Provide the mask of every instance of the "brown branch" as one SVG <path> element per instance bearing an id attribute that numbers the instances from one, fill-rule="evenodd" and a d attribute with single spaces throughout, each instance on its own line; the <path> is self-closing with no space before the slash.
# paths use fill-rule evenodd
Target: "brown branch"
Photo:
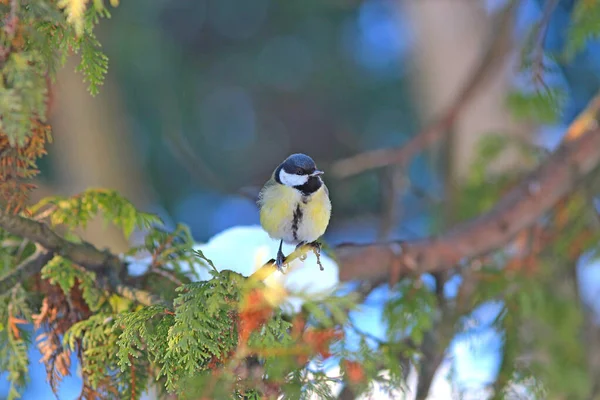
<path id="1" fill-rule="evenodd" d="M 37 243 L 49 251 L 66 258 L 79 265 L 89 270 L 96 271 L 108 268 L 119 271 L 123 268 L 123 264 L 119 258 L 108 251 L 101 251 L 88 242 L 75 243 L 67 240 L 58 235 L 46 224 L 4 211 L 0 209 L 0 228 L 14 235 L 28 239 L 33 242 Z"/>
<path id="2" fill-rule="evenodd" d="M 543 78 L 544 66 L 543 58 L 544 54 L 544 43 L 547 35 L 548 27 L 551 17 L 559 1 L 557 0 L 547 0 L 544 6 L 543 14 L 539 23 L 533 51 L 533 58 L 531 70 L 532 72 L 534 83 L 542 85 L 545 88 L 547 88 Z"/>
<path id="3" fill-rule="evenodd" d="M 462 88 L 452 103 L 431 123 L 415 135 L 405 144 L 401 147 L 375 150 L 366 152 L 335 162 L 331 168 L 333 175 L 339 178 L 345 178 L 369 170 L 395 164 L 405 165 L 410 159 L 421 151 L 437 142 L 443 137 L 445 132 L 457 119 L 474 94 L 484 85 L 489 77 L 493 75 L 509 53 L 511 46 L 510 36 L 512 24 L 510 23 L 515 6 L 518 2 L 513 0 L 505 9 L 499 19 L 499 29 L 494 31 L 494 40 L 476 67 L 470 75 L 470 78 Z"/>
<path id="4" fill-rule="evenodd" d="M 179 279 L 172 273 L 169 271 L 164 270 L 159 267 L 153 267 L 148 270 L 147 274 L 149 274 L 153 273 L 162 276 L 176 285 L 179 286 L 183 285 L 183 282 Z"/>
<path id="5" fill-rule="evenodd" d="M 40 249 L 26 259 L 13 270 L 12 270 L 0 278 L 0 294 L 7 292 L 18 284 L 22 282 L 30 276 L 40 272 L 46 263 L 51 260 L 54 255 L 50 252 L 43 249 Z"/>
<path id="6" fill-rule="evenodd" d="M 450 303 L 443 293 L 444 278 L 436 278 L 436 288 L 437 308 L 440 314 L 440 318 L 434 321 L 432 328 L 425 332 L 424 339 L 421 344 L 420 349 L 422 356 L 419 362 L 419 369 L 416 395 L 415 400 L 423 400 L 427 399 L 435 375 L 447 354 L 448 347 L 455 335 L 456 331 L 456 325 L 462 316 L 470 311 L 469 303 L 465 299 L 472 299 L 477 283 L 477 279 L 472 270 L 465 270 L 462 276 L 463 280 L 459 288 L 455 301 Z"/>
<path id="7" fill-rule="evenodd" d="M 434 377 L 446 354 L 446 349 L 448 344 L 445 337 L 443 343 L 441 342 L 440 333 L 433 330 L 426 332 L 423 340 L 422 351 L 422 358 L 420 362 L 418 375 L 416 395 L 415 400 L 426 400 Z"/>
<path id="8" fill-rule="evenodd" d="M 588 108 L 573 122 L 558 150 L 516 187 L 505 195 L 494 208 L 482 216 L 456 227 L 441 236 L 409 242 L 378 243 L 365 245 L 343 244 L 336 248 L 336 253 L 340 266 L 340 277 L 341 281 L 356 280 L 367 280 L 377 283 L 385 282 L 392 271 L 392 266 L 400 269 L 400 275 L 442 271 L 451 268 L 462 261 L 481 256 L 505 245 L 520 231 L 530 226 L 567 194 L 580 182 L 581 178 L 590 173 L 600 165 L 600 95 L 590 103 Z"/>
<path id="9" fill-rule="evenodd" d="M 352 387 L 346 384 L 342 389 L 337 398 L 337 400 L 352 400 L 356 399 L 356 397 L 352 388 Z"/>
<path id="10" fill-rule="evenodd" d="M 142 304 L 147 305 L 164 302 L 158 297 L 153 295 L 146 291 L 124 285 L 118 278 L 118 273 L 123 270 L 124 264 L 118 257 L 107 250 L 101 251 L 88 242 L 75 243 L 67 240 L 58 235 L 46 224 L 4 211 L 0 209 L 0 228 L 12 234 L 29 240 L 36 243 L 46 250 L 35 258 L 29 258 L 13 271 L 0 281 L 0 294 L 11 288 L 10 283 L 20 281 L 39 272 L 47 262 L 51 259 L 53 254 L 59 255 L 88 270 L 95 272 L 105 289 Z"/>
<path id="11" fill-rule="evenodd" d="M 393 230 L 396 225 L 396 221 L 400 219 L 403 211 L 400 203 L 400 199 L 409 185 L 404 172 L 399 168 L 388 168 L 388 170 L 383 170 L 380 180 L 381 184 L 381 196 L 384 203 L 380 223 L 378 238 L 380 242 L 388 239 Z"/>
<path id="12" fill-rule="evenodd" d="M 600 95 L 592 101 L 587 109 L 572 123 L 561 146 L 543 164 L 518 186 L 504 196 L 492 210 L 476 219 L 461 225 L 438 237 L 402 243 L 395 242 L 364 245 L 345 244 L 336 247 L 336 254 L 340 267 L 340 277 L 341 281 L 356 280 L 365 280 L 374 284 L 386 281 L 393 269 L 397 269 L 399 277 L 414 273 L 437 272 L 452 268 L 461 261 L 481 256 L 508 243 L 517 233 L 531 225 L 577 185 L 581 179 L 600 165 Z M 45 224 L 0 210 L 0 227 L 10 233 L 25 238 L 42 246 L 49 252 L 62 256 L 87 269 L 97 272 L 100 278 L 107 278 L 107 288 L 143 304 L 150 304 L 156 301 L 149 293 L 122 285 L 116 275 L 123 269 L 123 264 L 119 258 L 107 251 L 100 251 L 88 242 L 74 243 L 61 237 Z M 253 275 L 253 279 L 262 279 L 276 269 L 268 263 Z M 298 257 L 309 250 L 305 246 L 288 256 L 288 260 Z M 27 272 L 32 269 L 23 267 Z"/>

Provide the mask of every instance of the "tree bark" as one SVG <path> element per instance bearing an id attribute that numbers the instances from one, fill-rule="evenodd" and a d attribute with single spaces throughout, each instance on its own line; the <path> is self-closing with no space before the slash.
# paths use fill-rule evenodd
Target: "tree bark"
<path id="1" fill-rule="evenodd" d="M 93 98 L 87 91 L 87 84 L 83 82 L 81 74 L 74 72 L 77 60 L 72 57 L 64 68 L 59 71 L 56 85 L 53 89 L 55 103 L 51 117 L 54 139 L 50 159 L 56 173 L 55 194 L 72 195 L 91 187 L 104 187 L 117 190 L 131 201 L 139 208 L 143 208 L 150 203 L 151 194 L 142 171 L 139 156 L 134 145 L 130 127 L 126 123 L 126 112 L 117 87 L 109 75 L 99 95 Z M 100 220 L 94 220 L 82 234 L 83 238 L 101 247 L 107 247 L 116 252 L 126 251 L 128 244 L 120 231 L 112 227 L 105 228 Z"/>

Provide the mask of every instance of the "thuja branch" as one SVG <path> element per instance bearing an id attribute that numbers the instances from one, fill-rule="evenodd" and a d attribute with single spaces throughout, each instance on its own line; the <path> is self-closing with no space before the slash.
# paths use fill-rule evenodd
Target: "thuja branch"
<path id="1" fill-rule="evenodd" d="M 8 291 L 24 280 L 33 275 L 40 272 L 43 267 L 54 257 L 53 253 L 40 248 L 36 252 L 26 259 L 13 270 L 1 277 L 0 278 L 0 295 Z"/>
<path id="2" fill-rule="evenodd" d="M 118 273 L 124 269 L 125 265 L 117 256 L 106 250 L 102 251 L 87 242 L 75 243 L 61 237 L 46 224 L 0 210 L 0 228 L 12 234 L 29 240 L 37 244 L 42 248 L 15 269 L 0 279 L 0 293 L 3 293 L 12 287 L 16 282 L 20 282 L 39 272 L 54 254 L 61 256 L 80 266 L 96 273 L 103 288 L 136 302 L 146 305 L 162 303 L 159 297 L 145 291 L 124 285 L 118 278 Z"/>
<path id="3" fill-rule="evenodd" d="M 251 275 L 250 279 L 258 281 L 265 279 L 277 270 L 277 268 L 274 258 L 266 263 L 260 268 Z M 303 245 L 296 249 L 285 258 L 285 264 L 289 265 L 297 259 L 302 259 L 306 258 L 307 254 L 312 251 L 315 252 L 315 248 L 310 245 Z M 318 262 L 320 263 L 319 257 L 316 252 Z"/>
<path id="4" fill-rule="evenodd" d="M 101 282 L 105 289 L 137 303 L 148 306 L 162 304 L 168 307 L 168 303 L 159 296 L 148 291 L 136 288 L 123 284 L 114 272 L 109 272 L 107 276 L 101 280 Z"/>
<path id="5" fill-rule="evenodd" d="M 377 243 L 366 245 L 345 244 L 334 248 L 340 267 L 340 277 L 341 281 L 362 280 L 378 283 L 386 281 L 393 273 L 397 276 L 447 270 L 454 267 L 461 261 L 478 257 L 506 245 L 516 234 L 534 223 L 577 185 L 587 175 L 600 165 L 600 95 L 591 102 L 589 106 L 572 124 L 559 149 L 516 187 L 501 199 L 491 211 L 453 229 L 438 237 L 402 243 Z M 109 288 L 144 304 L 155 302 L 149 293 L 122 286 L 116 276 L 125 267 L 119 258 L 107 251 L 100 251 L 88 242 L 74 243 L 61 237 L 45 224 L 19 216 L 0 211 L 0 227 L 13 234 L 30 240 L 42 246 L 48 251 L 62 256 L 87 269 L 95 271 L 105 278 Z M 253 275 L 253 279 L 262 280 L 276 269 L 272 263 L 268 263 Z M 288 262 L 305 255 L 310 247 L 304 246 L 286 257 Z M 31 272 L 34 268 L 22 268 Z"/>
<path id="6" fill-rule="evenodd" d="M 478 257 L 506 245 L 516 234 L 534 223 L 580 183 L 583 178 L 600 166 L 600 96 L 596 96 L 588 107 L 571 125 L 560 147 L 541 165 L 517 186 L 503 197 L 490 211 L 437 237 L 402 243 L 381 243 L 366 245 L 356 245 L 350 244 L 338 246 L 336 251 L 340 264 L 340 280 L 367 280 L 373 282 L 385 282 L 392 273 L 398 276 L 446 270 L 455 266 L 461 261 Z"/>
<path id="7" fill-rule="evenodd" d="M 0 209 L 0 228 L 14 235 L 28 239 L 33 242 L 37 243 L 47 250 L 64 257 L 85 268 L 92 271 L 97 271 L 105 269 L 111 269 L 119 272 L 124 266 L 121 260 L 116 256 L 107 251 L 101 251 L 88 242 L 74 243 L 63 238 L 56 233 L 46 224 L 4 211 Z"/>

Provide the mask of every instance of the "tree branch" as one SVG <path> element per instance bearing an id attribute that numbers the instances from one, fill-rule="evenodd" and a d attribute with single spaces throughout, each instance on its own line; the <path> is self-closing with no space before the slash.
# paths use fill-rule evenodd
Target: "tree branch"
<path id="1" fill-rule="evenodd" d="M 400 148 L 391 148 L 369 151 L 335 162 L 331 168 L 334 175 L 339 178 L 345 178 L 372 169 L 379 168 L 393 164 L 405 164 L 419 152 L 441 139 L 449 126 L 453 125 L 457 118 L 473 96 L 502 63 L 509 53 L 510 48 L 511 26 L 510 21 L 517 2 L 513 0 L 504 10 L 498 21 L 499 29 L 494 31 L 494 37 L 493 41 L 466 83 L 448 108 L 437 118 L 414 136 Z"/>
<path id="2" fill-rule="evenodd" d="M 13 270 L 12 270 L 0 278 L 0 294 L 2 294 L 14 287 L 19 283 L 23 282 L 28 277 L 40 272 L 44 265 L 54 257 L 53 253 L 39 248 L 36 252 L 26 259 Z"/>
<path id="3" fill-rule="evenodd" d="M 114 272 L 109 272 L 107 277 L 102 280 L 105 290 L 112 292 L 132 301 L 146 306 L 162 304 L 168 307 L 168 303 L 166 302 L 159 296 L 147 291 L 123 284 Z"/>
<path id="4" fill-rule="evenodd" d="M 25 238 L 40 245 L 51 252 L 64 257 L 79 265 L 89 270 L 96 271 L 108 268 L 116 271 L 120 271 L 124 265 L 120 259 L 106 250 L 104 251 L 99 250 L 89 243 L 84 241 L 80 243 L 75 243 L 67 240 L 58 235 L 46 224 L 4 211 L 0 209 L 0 228 L 1 228 L 14 235 Z"/>
<path id="5" fill-rule="evenodd" d="M 43 267 L 55 254 L 62 256 L 76 264 L 96 273 L 104 289 L 115 293 L 144 305 L 164 303 L 160 298 L 146 291 L 124 285 L 118 278 L 118 273 L 124 268 L 124 264 L 118 257 L 107 250 L 101 251 L 88 242 L 74 243 L 59 236 L 46 224 L 0 210 L 0 227 L 10 233 L 36 243 L 45 249 L 37 252 L 0 280 L 0 294 L 8 290 L 17 283 L 39 272 Z"/>
<path id="6" fill-rule="evenodd" d="M 413 273 L 440 272 L 453 267 L 462 261 L 483 255 L 508 243 L 515 234 L 531 225 L 577 185 L 581 179 L 600 165 L 600 96 L 596 96 L 588 107 L 571 125 L 560 147 L 535 171 L 519 185 L 502 198 L 492 210 L 476 219 L 458 226 L 441 236 L 409 242 L 376 243 L 367 245 L 343 244 L 336 247 L 336 254 L 340 267 L 340 281 L 365 280 L 375 284 L 385 282 L 394 269 L 400 277 Z M 107 251 L 100 251 L 88 242 L 74 243 L 61 237 L 45 224 L 0 210 L 0 227 L 12 234 L 25 238 L 42 246 L 49 252 L 60 255 L 87 269 L 98 272 L 100 276 L 109 277 L 108 286 L 114 291 L 144 304 L 155 301 L 149 293 L 122 285 L 116 277 L 123 267 L 122 261 L 116 256 Z M 274 266 L 269 263 L 254 274 L 253 278 L 263 278 L 274 270 Z M 309 249 L 301 248 L 288 256 L 288 260 L 300 256 Z M 33 271 L 33 266 L 23 267 L 22 271 Z"/>
<path id="7" fill-rule="evenodd" d="M 542 85 L 545 88 L 547 88 L 543 78 L 544 72 L 544 44 L 547 34 L 549 23 L 553 13 L 559 1 L 557 0 L 547 0 L 544 6 L 543 14 L 539 23 L 533 51 L 532 67 L 531 67 L 534 83 Z"/>
<path id="8" fill-rule="evenodd" d="M 515 234 L 531 225 L 577 185 L 582 177 L 592 172 L 600 163 L 600 95 L 592 101 L 588 107 L 572 124 L 558 150 L 553 154 L 521 183 L 501 199 L 493 209 L 480 217 L 458 226 L 441 236 L 409 242 L 378 243 L 365 245 L 343 244 L 336 248 L 336 253 L 340 266 L 340 277 L 341 281 L 356 280 L 369 280 L 376 283 L 381 283 L 386 281 L 393 269 L 399 269 L 402 276 L 412 273 L 416 274 L 446 270 L 465 260 L 483 255 L 508 243 Z"/>

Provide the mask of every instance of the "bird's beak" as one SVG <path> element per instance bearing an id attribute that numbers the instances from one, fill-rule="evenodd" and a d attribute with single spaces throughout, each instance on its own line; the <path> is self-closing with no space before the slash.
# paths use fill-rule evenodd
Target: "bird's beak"
<path id="1" fill-rule="evenodd" d="M 309 175 L 312 177 L 319 176 L 323 174 L 324 172 L 319 170 L 315 170 L 312 174 Z"/>

